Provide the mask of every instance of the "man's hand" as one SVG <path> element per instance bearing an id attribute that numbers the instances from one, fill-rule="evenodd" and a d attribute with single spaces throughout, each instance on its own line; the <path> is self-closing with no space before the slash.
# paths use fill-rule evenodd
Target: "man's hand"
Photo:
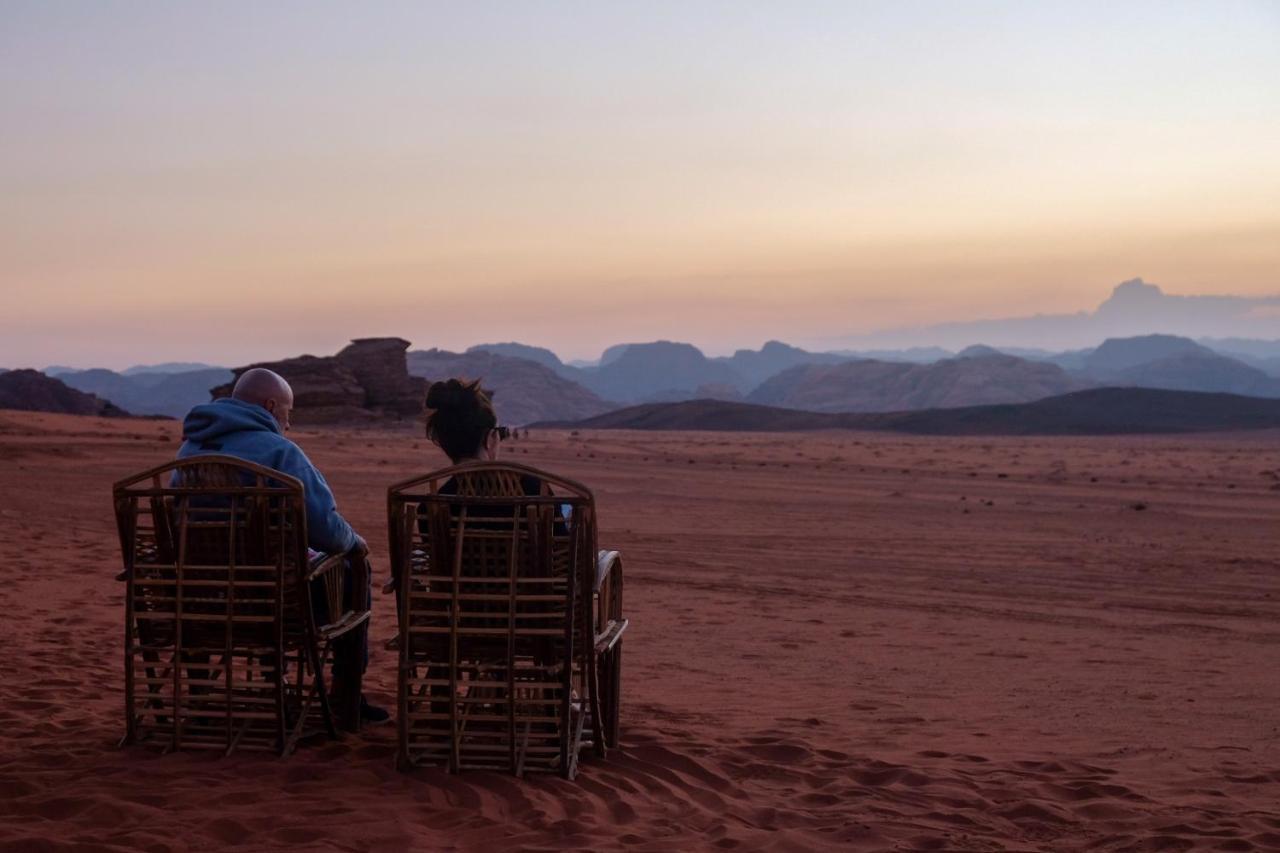
<path id="1" fill-rule="evenodd" d="M 355 534 L 356 544 L 351 548 L 351 553 L 363 556 L 367 556 L 369 552 L 368 542 L 361 536 L 359 534 Z"/>

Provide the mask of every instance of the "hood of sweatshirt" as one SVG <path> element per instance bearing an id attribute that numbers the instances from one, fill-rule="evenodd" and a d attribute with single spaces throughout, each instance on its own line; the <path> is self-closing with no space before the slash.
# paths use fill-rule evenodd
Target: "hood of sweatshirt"
<path id="1" fill-rule="evenodd" d="M 183 426 L 183 439 L 197 443 L 215 441 L 231 433 L 244 432 L 266 432 L 282 435 L 279 425 L 273 416 L 261 406 L 229 398 L 222 398 L 209 403 L 195 406 L 186 416 Z"/>

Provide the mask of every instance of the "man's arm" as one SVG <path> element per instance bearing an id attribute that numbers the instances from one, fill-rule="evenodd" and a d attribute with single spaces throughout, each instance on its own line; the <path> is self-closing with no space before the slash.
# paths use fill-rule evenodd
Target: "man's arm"
<path id="1" fill-rule="evenodd" d="M 291 445 L 278 469 L 299 479 L 304 484 L 309 548 L 330 553 L 345 553 L 359 547 L 367 548 L 363 540 L 337 510 L 333 494 L 322 475 L 297 445 Z"/>

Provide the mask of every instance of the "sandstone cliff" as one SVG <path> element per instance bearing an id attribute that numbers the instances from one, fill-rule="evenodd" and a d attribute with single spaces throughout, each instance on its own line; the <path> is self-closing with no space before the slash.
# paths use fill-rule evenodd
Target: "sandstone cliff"
<path id="1" fill-rule="evenodd" d="M 367 338 L 355 340 L 336 355 L 320 357 L 308 355 L 277 361 L 252 364 L 234 369 L 235 378 L 253 367 L 265 367 L 278 373 L 290 383 L 295 394 L 294 423 L 299 425 L 322 424 L 371 424 L 379 422 L 412 420 L 422 414 L 426 382 L 408 374 L 405 352 L 410 342 L 397 338 Z M 235 379 L 210 391 L 214 398 L 229 396 Z"/>

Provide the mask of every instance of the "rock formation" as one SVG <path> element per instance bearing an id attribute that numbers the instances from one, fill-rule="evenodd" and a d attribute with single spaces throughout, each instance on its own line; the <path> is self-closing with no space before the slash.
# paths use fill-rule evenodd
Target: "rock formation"
<path id="1" fill-rule="evenodd" d="M 405 352 L 410 342 L 397 338 L 366 338 L 355 340 L 335 356 L 320 357 L 305 355 L 280 361 L 251 364 L 234 370 L 235 378 L 253 367 L 265 367 L 278 373 L 290 383 L 295 395 L 293 420 L 297 424 L 371 424 L 382 421 L 397 421 L 415 418 L 423 412 L 426 382 L 408 374 Z M 234 385 L 234 380 L 211 390 L 214 398 L 229 396 Z"/>
<path id="2" fill-rule="evenodd" d="M 0 409 L 11 409 L 113 417 L 128 416 L 129 413 L 110 402 L 72 388 L 61 381 L 35 370 L 21 369 L 0 373 Z"/>
<path id="3" fill-rule="evenodd" d="M 338 364 L 350 371 L 356 381 L 364 390 L 363 406 L 368 409 L 387 412 L 402 416 L 411 416 L 422 412 L 425 393 L 425 383 L 408 373 L 406 351 L 411 343 L 399 338 L 364 338 L 354 340 L 334 357 Z"/>

